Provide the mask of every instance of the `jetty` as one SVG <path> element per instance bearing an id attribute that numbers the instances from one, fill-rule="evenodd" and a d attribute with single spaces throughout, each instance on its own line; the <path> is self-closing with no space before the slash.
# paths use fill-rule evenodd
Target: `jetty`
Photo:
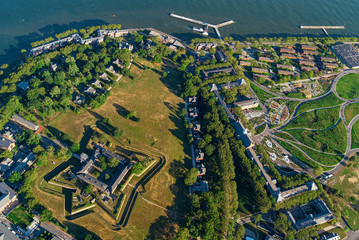
<path id="1" fill-rule="evenodd" d="M 327 36 L 329 37 L 329 35 L 326 29 L 345 29 L 345 26 L 305 26 L 301 25 L 300 28 L 303 29 L 322 29 L 322 30 L 326 35 Z"/>
<path id="2" fill-rule="evenodd" d="M 201 25 L 205 27 L 210 27 L 214 28 L 215 31 L 219 39 L 222 40 L 221 33 L 220 35 L 219 28 L 222 27 L 235 23 L 233 20 L 226 21 L 222 23 L 216 24 L 211 24 L 203 21 L 197 20 L 182 16 L 172 13 L 170 15 L 171 17 L 179 19 L 190 22 L 200 25 Z"/>

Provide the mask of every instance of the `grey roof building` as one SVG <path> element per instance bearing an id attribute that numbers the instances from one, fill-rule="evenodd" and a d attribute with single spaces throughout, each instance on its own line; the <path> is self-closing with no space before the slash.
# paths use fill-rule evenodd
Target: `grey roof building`
<path id="1" fill-rule="evenodd" d="M 18 237 L 2 223 L 0 223 L 0 240 L 19 240 L 20 238 Z"/>
<path id="2" fill-rule="evenodd" d="M 9 139 L 4 137 L 4 136 L 0 134 L 0 149 L 12 151 L 15 147 L 15 142 Z"/>
<path id="3" fill-rule="evenodd" d="M 91 94 L 93 95 L 96 94 L 96 90 L 94 88 L 90 87 L 86 87 L 84 90 L 84 93 Z"/>
<path id="4" fill-rule="evenodd" d="M 1 182 L 0 185 L 0 194 L 1 192 L 0 199 L 0 213 L 2 213 L 7 206 L 8 206 L 17 199 L 17 195 L 15 191 L 11 188 L 4 182 Z"/>
<path id="5" fill-rule="evenodd" d="M 36 131 L 39 129 L 39 125 L 36 124 L 22 117 L 17 114 L 15 114 L 13 115 L 11 120 L 14 122 L 19 124 L 31 130 Z"/>
<path id="6" fill-rule="evenodd" d="M 326 204 L 323 200 L 317 198 L 310 202 L 306 204 L 293 208 L 286 212 L 287 217 L 292 224 L 295 229 L 299 231 L 304 228 L 324 223 L 330 220 L 334 219 L 334 216 Z"/>

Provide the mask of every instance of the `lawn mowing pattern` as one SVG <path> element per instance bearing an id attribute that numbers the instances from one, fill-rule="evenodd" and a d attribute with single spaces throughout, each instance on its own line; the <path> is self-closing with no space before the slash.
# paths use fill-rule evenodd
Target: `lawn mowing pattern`
<path id="1" fill-rule="evenodd" d="M 301 128 L 316 129 L 316 130 L 321 129 L 325 129 L 332 126 L 338 122 L 339 116 L 340 107 L 333 107 L 335 108 L 322 109 L 304 113 L 300 116 L 295 119 L 288 125 L 283 129 Z"/>
<path id="2" fill-rule="evenodd" d="M 352 119 L 357 115 L 359 114 L 359 103 L 353 103 L 351 104 L 350 104 L 346 106 L 344 111 L 346 120 L 348 124 L 349 124 Z"/>
<path id="3" fill-rule="evenodd" d="M 251 87 L 254 92 L 262 103 L 265 103 L 266 100 L 270 98 L 275 97 L 275 95 L 268 93 L 257 86 L 255 84 L 251 83 Z"/>
<path id="4" fill-rule="evenodd" d="M 302 143 L 315 149 L 325 152 L 338 154 L 342 154 L 346 152 L 347 135 L 345 127 L 343 121 L 340 121 L 337 126 L 327 130 L 321 131 L 301 130 L 303 129 L 293 130 L 287 130 L 288 133 L 292 134 L 294 138 L 295 138 Z"/>
<path id="5" fill-rule="evenodd" d="M 297 115 L 304 112 L 308 111 L 308 110 L 320 108 L 327 107 L 337 106 L 343 103 L 343 101 L 336 97 L 334 93 L 332 93 L 327 96 L 318 100 L 310 101 L 304 103 L 298 108 Z"/>
<path id="6" fill-rule="evenodd" d="M 359 148 L 359 120 L 357 120 L 354 124 L 352 128 L 352 144 L 351 148 Z"/>
<path id="7" fill-rule="evenodd" d="M 276 141 L 281 145 L 294 156 L 307 165 L 313 168 L 315 168 L 319 166 L 318 164 L 314 162 L 310 159 L 304 154 L 296 148 L 290 144 L 288 143 L 277 139 Z"/>
<path id="8" fill-rule="evenodd" d="M 22 229 L 26 229 L 26 227 L 30 225 L 33 220 L 33 218 L 31 214 L 27 212 L 23 206 L 21 205 L 13 210 L 8 216 L 8 219 L 16 225 L 21 227 Z"/>
<path id="9" fill-rule="evenodd" d="M 342 77 L 338 82 L 336 88 L 338 95 L 345 99 L 353 99 L 359 97 L 359 74 L 354 73 L 350 73 Z"/>

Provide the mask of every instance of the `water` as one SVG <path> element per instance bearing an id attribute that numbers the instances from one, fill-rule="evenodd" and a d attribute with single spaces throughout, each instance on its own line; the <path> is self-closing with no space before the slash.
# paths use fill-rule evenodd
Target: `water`
<path id="1" fill-rule="evenodd" d="M 190 28 L 191 24 L 180 20 L 170 18 L 168 14 L 173 11 L 177 14 L 213 23 L 232 19 L 237 23 L 220 29 L 222 36 L 231 36 L 239 39 L 250 36 L 262 36 L 311 35 L 324 36 L 321 30 L 302 30 L 297 27 L 301 25 L 345 25 L 346 30 L 332 30 L 328 31 L 330 35 L 359 36 L 359 30 L 357 24 L 359 20 L 359 0 L 253 0 L 176 0 L 82 0 L 0 0 L 0 63 L 13 61 L 18 55 L 20 50 L 29 48 L 29 43 L 69 29 L 109 23 L 120 23 L 124 28 L 131 27 L 153 27 L 184 39 L 200 35 L 192 32 Z"/>

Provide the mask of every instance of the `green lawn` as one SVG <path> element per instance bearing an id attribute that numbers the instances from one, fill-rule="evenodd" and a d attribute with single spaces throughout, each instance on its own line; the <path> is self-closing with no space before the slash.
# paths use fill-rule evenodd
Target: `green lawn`
<path id="1" fill-rule="evenodd" d="M 275 95 L 268 93 L 257 86 L 255 84 L 251 83 L 251 87 L 252 89 L 255 93 L 261 102 L 263 103 L 268 99 L 274 97 L 275 97 Z"/>
<path id="2" fill-rule="evenodd" d="M 300 102 L 298 101 L 290 101 L 286 104 L 288 108 L 291 115 L 294 113 L 294 110 L 296 107 Z"/>
<path id="3" fill-rule="evenodd" d="M 309 112 L 304 113 L 289 124 L 284 129 L 300 128 L 319 129 L 325 129 L 329 127 L 334 125 L 338 120 L 339 119 L 339 115 L 340 107 L 337 107 L 333 108 L 316 110 Z"/>
<path id="4" fill-rule="evenodd" d="M 281 145 L 294 156 L 307 165 L 313 168 L 319 167 L 317 166 L 319 165 L 308 158 L 308 157 L 296 148 L 290 144 L 286 142 L 279 140 L 277 140 L 280 145 Z"/>
<path id="5" fill-rule="evenodd" d="M 314 151 L 314 150 L 307 148 L 303 146 L 297 145 L 299 147 L 308 154 L 311 158 L 320 163 L 324 165 L 331 166 L 333 166 L 340 162 L 343 158 L 343 156 L 341 155 L 330 155 Z"/>
<path id="6" fill-rule="evenodd" d="M 344 102 L 342 101 L 336 97 L 333 93 L 332 93 L 327 96 L 318 100 L 310 101 L 303 103 L 298 109 L 297 115 L 308 110 L 313 109 L 326 107 L 330 107 L 339 105 Z"/>
<path id="7" fill-rule="evenodd" d="M 352 146 L 350 147 L 355 148 L 359 148 L 359 120 L 357 120 L 354 124 L 352 130 Z"/>
<path id="8" fill-rule="evenodd" d="M 347 135 L 345 127 L 343 121 L 340 121 L 337 126 L 328 130 L 320 131 L 300 130 L 302 129 L 294 130 L 286 130 L 302 143 L 315 149 L 330 153 L 344 153 L 346 149 Z"/>
<path id="9" fill-rule="evenodd" d="M 346 106 L 345 109 L 345 117 L 348 124 L 349 124 L 352 119 L 357 115 L 359 114 L 359 103 L 353 103 L 351 104 Z"/>
<path id="10" fill-rule="evenodd" d="M 345 99 L 353 99 L 359 97 L 359 74 L 353 73 L 343 76 L 338 82 L 336 88 L 338 94 Z"/>
<path id="11" fill-rule="evenodd" d="M 12 211 L 7 217 L 8 219 L 16 225 L 19 226 L 25 230 L 28 225 L 30 225 L 33 220 L 33 216 L 25 210 L 25 208 L 21 205 Z"/>

